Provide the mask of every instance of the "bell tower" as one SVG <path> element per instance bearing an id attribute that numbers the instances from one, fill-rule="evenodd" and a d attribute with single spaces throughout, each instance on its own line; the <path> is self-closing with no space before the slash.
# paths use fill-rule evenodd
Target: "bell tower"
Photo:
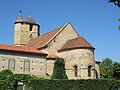
<path id="1" fill-rule="evenodd" d="M 14 45 L 19 46 L 26 46 L 26 45 L 28 42 L 29 41 L 32 39 L 33 39 L 39 36 L 39 30 L 40 26 L 37 24 L 35 22 L 31 16 L 28 16 L 27 20 L 24 21 L 22 17 L 22 13 L 21 10 L 17 19 L 14 24 L 15 25 L 14 28 Z"/>

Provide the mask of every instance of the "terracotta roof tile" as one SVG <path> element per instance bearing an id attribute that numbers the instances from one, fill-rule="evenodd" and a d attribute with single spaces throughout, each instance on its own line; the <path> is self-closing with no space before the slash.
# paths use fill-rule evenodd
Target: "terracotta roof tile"
<path id="1" fill-rule="evenodd" d="M 91 44 L 87 42 L 84 38 L 79 36 L 80 37 L 78 37 L 74 39 L 69 40 L 60 50 L 57 51 L 59 52 L 64 51 L 72 49 L 83 48 L 90 48 L 95 49 Z"/>
<path id="2" fill-rule="evenodd" d="M 52 59 L 53 58 L 54 59 L 59 58 L 59 57 L 53 54 L 48 54 L 46 58 L 48 59 Z"/>
<path id="3" fill-rule="evenodd" d="M 34 47 L 32 48 L 37 48 L 37 49 L 45 47 L 47 44 L 55 35 L 56 34 L 63 28 L 61 27 L 60 27 L 56 29 L 47 33 L 36 38 L 31 40 L 32 41 L 28 42 L 27 46 Z"/>
<path id="4" fill-rule="evenodd" d="M 34 48 L 23 46 L 16 46 L 10 45 L 0 44 L 0 50 L 14 51 L 21 52 L 29 53 L 42 54 L 47 54 L 43 52 Z"/>

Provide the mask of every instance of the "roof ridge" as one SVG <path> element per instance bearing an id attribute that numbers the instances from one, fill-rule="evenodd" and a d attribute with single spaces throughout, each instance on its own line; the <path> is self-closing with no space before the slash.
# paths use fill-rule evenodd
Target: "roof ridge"
<path id="1" fill-rule="evenodd" d="M 36 41 L 31 43 L 30 45 L 33 45 L 40 40 L 38 38 L 42 37 L 56 30 L 57 29 L 64 27 L 62 26 L 60 27 L 59 27 L 46 33 L 39 36 L 31 40 L 30 42 L 36 40 Z M 29 42 L 28 43 L 29 45 Z M 39 47 L 38 46 L 38 48 L 39 48 Z"/>
<path id="2" fill-rule="evenodd" d="M 46 43 L 49 44 L 54 38 L 55 37 L 67 26 L 70 22 L 67 23 L 63 26 L 61 28 L 51 39 Z"/>

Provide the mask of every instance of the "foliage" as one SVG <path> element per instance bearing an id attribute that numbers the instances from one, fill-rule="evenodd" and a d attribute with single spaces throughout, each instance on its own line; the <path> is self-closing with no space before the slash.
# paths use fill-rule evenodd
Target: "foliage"
<path id="1" fill-rule="evenodd" d="M 114 79 L 120 79 L 120 63 L 119 62 L 115 62 L 112 67 L 113 75 L 112 75 Z"/>
<path id="2" fill-rule="evenodd" d="M 101 64 L 102 66 L 111 67 L 113 63 L 111 59 L 110 58 L 107 58 L 103 59 L 103 60 Z"/>
<path id="3" fill-rule="evenodd" d="M 7 69 L 3 70 L 0 72 L 0 80 L 5 80 L 9 78 L 9 76 L 10 78 L 12 74 L 13 76 L 13 72 L 11 70 Z"/>
<path id="4" fill-rule="evenodd" d="M 18 85 L 18 82 L 23 82 L 24 85 L 25 83 L 26 87 L 30 82 L 31 78 L 32 79 L 31 75 L 23 74 L 12 74 L 11 77 L 7 78 L 8 79 L 2 80 L 0 82 L 0 90 L 16 90 Z"/>
<path id="5" fill-rule="evenodd" d="M 100 72 L 101 78 L 112 78 L 112 64 L 113 64 L 111 59 L 110 58 L 106 58 L 104 59 L 103 59 L 102 63 L 100 65 Z"/>
<path id="6" fill-rule="evenodd" d="M 54 64 L 54 67 L 53 72 L 51 76 L 51 79 L 68 79 L 67 74 L 66 76 L 65 65 L 64 60 L 59 58 L 58 60 L 57 58 Z"/>
<path id="7" fill-rule="evenodd" d="M 31 77 L 31 75 L 23 74 L 12 74 L 10 78 L 9 76 L 9 78 L 4 80 L 0 80 L 0 90 L 17 90 L 18 82 L 23 82 L 25 86 L 26 85 L 28 88 L 29 86 L 29 90 L 118 90 L 119 87 L 120 89 L 120 80 L 116 80 L 100 79 L 96 79 L 90 80 L 92 79 L 84 80 L 70 80 L 64 79 L 50 80 L 35 78 Z M 118 65 L 116 62 L 115 66 Z"/>
<path id="8" fill-rule="evenodd" d="M 113 63 L 111 59 L 107 58 L 106 58 L 104 59 L 103 59 L 102 63 L 100 65 L 100 72 L 101 78 L 115 79 L 119 79 L 120 81 L 120 63 L 119 62 L 115 62 Z"/>
<path id="9" fill-rule="evenodd" d="M 120 7 L 120 0 L 108 0 L 108 1 L 113 3 L 119 7 Z"/>
<path id="10" fill-rule="evenodd" d="M 30 90 L 119 90 L 117 89 L 119 85 L 118 81 L 119 83 L 120 81 L 116 80 L 102 80 L 98 79 L 94 80 L 88 79 L 90 80 L 66 80 L 60 79 L 62 80 L 58 79 L 60 80 L 46 80 L 32 79 L 30 85 L 32 89 Z"/>

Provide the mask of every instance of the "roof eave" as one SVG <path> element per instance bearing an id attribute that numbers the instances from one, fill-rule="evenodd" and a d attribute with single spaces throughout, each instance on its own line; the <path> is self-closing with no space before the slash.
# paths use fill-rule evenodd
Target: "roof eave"
<path id="1" fill-rule="evenodd" d="M 72 50 L 77 49 L 91 49 L 95 50 L 95 48 L 93 47 L 75 47 L 73 48 L 67 48 L 58 50 L 59 54 L 61 52 Z"/>
<path id="2" fill-rule="evenodd" d="M 49 55 L 45 53 L 41 53 L 31 52 L 23 51 L 11 50 L 4 49 L 0 49 L 0 50 L 4 51 L 8 51 L 17 52 L 27 53 L 34 54 L 45 55 Z"/>

